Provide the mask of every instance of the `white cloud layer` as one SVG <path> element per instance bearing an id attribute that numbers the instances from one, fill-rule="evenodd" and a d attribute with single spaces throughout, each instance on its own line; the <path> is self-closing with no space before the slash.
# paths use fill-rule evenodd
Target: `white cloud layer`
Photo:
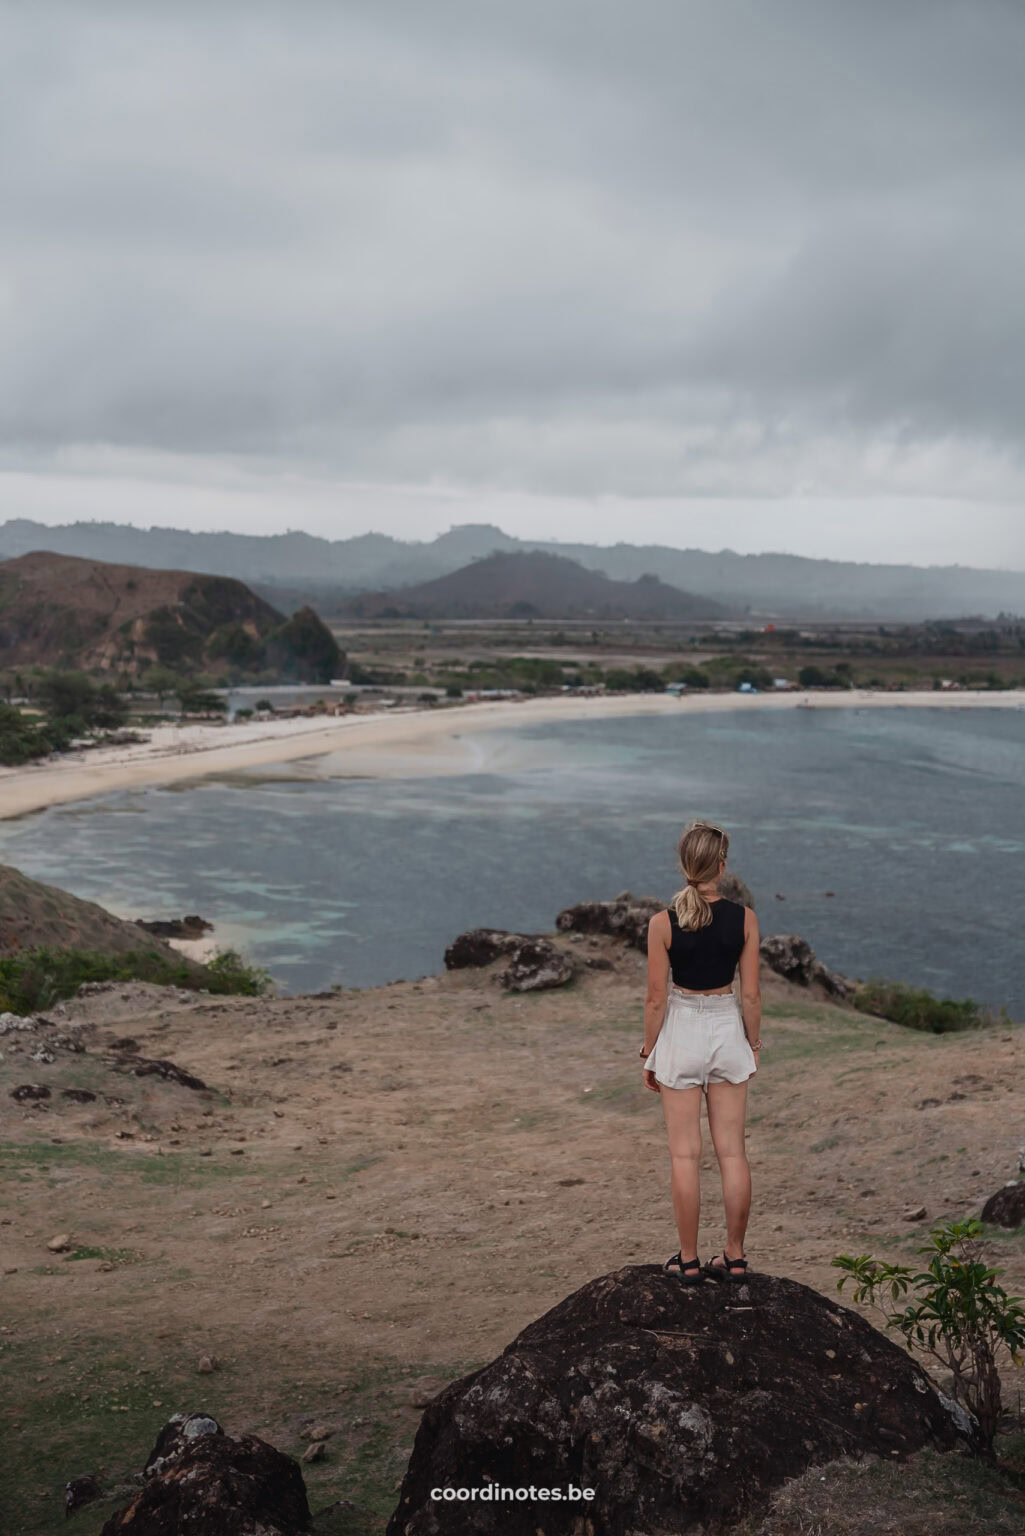
<path id="1" fill-rule="evenodd" d="M 4 516 L 107 516 L 194 526 L 308 527 L 340 536 L 375 526 L 425 538 L 454 520 L 498 520 L 515 533 L 706 544 L 693 528 L 723 526 L 713 543 L 871 558 L 1024 565 L 1022 424 L 1025 419 L 1025 210 L 1019 190 L 1025 140 L 1025 11 L 1006 0 L 951 4 L 732 0 L 567 0 L 293 3 L 53 3 L 0 7 L 0 197 L 6 233 L 0 264 L 0 422 Z"/>

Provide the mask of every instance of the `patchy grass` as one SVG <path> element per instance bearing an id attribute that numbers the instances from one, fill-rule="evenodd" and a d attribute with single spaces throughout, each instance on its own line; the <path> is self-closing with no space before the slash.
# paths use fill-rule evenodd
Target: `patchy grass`
<path id="1" fill-rule="evenodd" d="M 777 1491 L 764 1518 L 746 1520 L 734 1529 L 734 1536 L 1019 1536 L 1025 1524 L 1025 1498 L 1020 1485 L 1025 1478 L 1024 1438 L 1020 1432 L 998 1439 L 999 1465 L 994 1467 L 955 1452 L 946 1454 L 927 1449 L 904 1461 L 868 1456 L 861 1461 L 839 1460 L 809 1469 Z"/>
<path id="2" fill-rule="evenodd" d="M 304 1469 L 311 1507 L 315 1511 L 334 1499 L 348 1499 L 357 1507 L 355 1521 L 346 1526 L 316 1522 L 318 1536 L 344 1532 L 353 1536 L 379 1536 L 397 1503 L 399 1487 L 408 1463 L 414 1435 L 423 1410 L 410 1402 L 412 1384 L 422 1377 L 441 1381 L 457 1379 L 480 1367 L 485 1361 L 464 1361 L 442 1367 L 412 1363 L 400 1366 L 392 1362 L 371 1362 L 346 1384 L 338 1398 L 335 1415 L 345 1426 L 344 1433 L 328 1442 L 328 1460 Z M 303 1442 L 294 1447 L 281 1446 L 295 1454 Z"/>
<path id="3" fill-rule="evenodd" d="M 63 1527 L 63 1485 L 68 1479 L 89 1472 L 122 1488 L 121 1493 L 89 1507 L 77 1518 L 84 1531 L 94 1531 L 127 1494 L 126 1479 L 140 1471 L 164 1422 L 175 1410 L 203 1406 L 216 1414 L 223 1405 L 224 1383 L 205 1376 L 198 1391 L 193 1369 L 174 1359 L 174 1351 L 150 1369 L 114 1339 L 93 1339 L 83 1342 L 56 1338 L 41 1342 L 4 1341 L 0 1362 L 7 1390 L 0 1411 L 0 1527 L 6 1536 L 51 1536 Z"/>
<path id="4" fill-rule="evenodd" d="M 90 1471 L 112 1492 L 76 1517 L 84 1536 L 90 1536 L 130 1496 L 130 1479 L 141 1470 L 161 1427 L 174 1412 L 205 1411 L 217 1419 L 228 1434 L 255 1433 L 297 1460 L 309 1442 L 305 1431 L 317 1421 L 332 1428 L 325 1460 L 302 1468 L 317 1536 L 379 1536 L 395 1505 L 422 1410 L 411 1401 L 421 1378 L 432 1382 L 431 1391 L 479 1367 L 484 1361 L 457 1361 L 447 1365 L 371 1361 L 347 1381 L 327 1372 L 319 1378 L 261 1375 L 260 1362 L 219 1356 L 220 1368 L 211 1375 L 196 1376 L 194 1360 L 177 1339 L 164 1339 L 159 1358 L 135 1356 L 107 1337 L 25 1343 L 0 1337 L 0 1368 L 8 1388 L 0 1407 L 0 1528 L 6 1536 L 53 1536 L 64 1529 L 63 1488 L 67 1479 Z"/>
<path id="5" fill-rule="evenodd" d="M 157 949 L 139 949 L 117 954 L 85 949 L 40 946 L 0 956 L 0 1010 L 28 1015 L 47 1009 L 59 1000 L 73 997 L 82 984 L 111 981 L 124 982 L 136 980 L 220 994 L 263 995 L 270 987 L 268 972 L 247 965 L 235 951 L 223 951 L 204 966 L 185 958 L 171 959 Z"/>
<path id="6" fill-rule="evenodd" d="M 141 1262 L 143 1256 L 135 1250 L 85 1245 L 77 1245 L 64 1255 L 65 1262 L 87 1259 L 96 1259 L 112 1264 L 123 1265 Z"/>
<path id="7" fill-rule="evenodd" d="M 649 1091 L 645 1088 L 640 1071 L 629 1073 L 591 1087 L 587 1092 L 581 1091 L 578 1101 L 583 1105 L 597 1105 L 633 1114 L 649 1106 Z"/>
<path id="8" fill-rule="evenodd" d="M 127 1151 L 123 1153 L 85 1143 L 65 1143 L 11 1142 L 0 1142 L 0 1175 L 18 1173 L 23 1177 L 34 1172 L 48 1173 L 63 1166 L 74 1166 L 91 1169 L 105 1174 L 136 1177 L 145 1183 L 191 1186 L 220 1178 L 228 1178 L 253 1173 L 253 1166 L 244 1166 L 245 1159 L 225 1158 L 200 1158 L 196 1155 L 176 1153 L 146 1155 Z"/>

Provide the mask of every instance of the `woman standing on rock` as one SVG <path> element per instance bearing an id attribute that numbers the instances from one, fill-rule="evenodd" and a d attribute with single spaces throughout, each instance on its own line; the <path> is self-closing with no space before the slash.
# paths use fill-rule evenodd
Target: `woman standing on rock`
<path id="1" fill-rule="evenodd" d="M 729 837 L 720 828 L 696 821 L 685 831 L 678 848 L 686 883 L 669 907 L 651 918 L 648 931 L 648 980 L 645 1010 L 644 1079 L 648 1088 L 661 1094 L 671 1156 L 673 1204 L 681 1248 L 663 1267 L 691 1285 L 704 1275 L 717 1279 L 742 1279 L 747 1267 L 743 1246 L 750 1211 L 751 1179 L 745 1148 L 746 1083 L 756 1070 L 760 1047 L 759 929 L 754 910 L 720 896 L 719 881 L 726 867 Z M 708 1122 L 722 1178 L 727 1235 L 723 1253 L 702 1266 L 696 1252 L 700 1209 L 701 1095 L 706 1095 Z M 738 1007 L 732 988 L 738 965 L 743 1013 Z"/>

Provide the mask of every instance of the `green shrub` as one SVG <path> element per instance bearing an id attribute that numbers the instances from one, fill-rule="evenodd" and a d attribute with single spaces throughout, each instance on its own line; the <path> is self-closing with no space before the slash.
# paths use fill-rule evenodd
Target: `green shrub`
<path id="1" fill-rule="evenodd" d="M 692 666 L 681 669 L 667 668 L 665 675 L 667 681 L 683 683 L 692 688 L 708 688 L 711 684 L 711 679 L 707 672 Z"/>
<path id="2" fill-rule="evenodd" d="M 227 701 L 221 694 L 190 681 L 178 686 L 177 695 L 182 713 L 224 713 L 227 708 Z"/>
<path id="3" fill-rule="evenodd" d="M 1001 1386 L 996 1360 L 1004 1352 L 1020 1367 L 1025 1346 L 1025 1316 L 1020 1297 L 1010 1297 L 995 1280 L 1001 1272 L 983 1263 L 978 1238 L 983 1230 L 982 1222 L 970 1220 L 940 1224 L 931 1230 L 929 1244 L 916 1251 L 932 1256 L 926 1270 L 915 1273 L 910 1267 L 880 1262 L 869 1256 L 838 1255 L 831 1263 L 845 1271 L 836 1285 L 839 1292 L 850 1279 L 855 1283 L 854 1301 L 866 1301 L 883 1312 L 888 1326 L 902 1332 L 909 1354 L 917 1346 L 952 1372 L 953 1396 L 977 1419 L 984 1455 L 992 1457 L 993 1442 L 1001 1417 Z M 894 1305 L 914 1287 L 914 1299 L 903 1309 Z"/>
<path id="4" fill-rule="evenodd" d="M 32 719 L 15 706 L 0 702 L 0 765 L 15 766 L 29 762 L 54 750 L 56 742 L 47 726 Z"/>
<path id="5" fill-rule="evenodd" d="M 986 1012 L 972 999 L 940 999 L 927 990 L 874 978 L 859 986 L 853 998 L 854 1005 L 858 1010 L 910 1028 L 939 1034 L 982 1027 L 989 1020 Z"/>
<path id="6" fill-rule="evenodd" d="M 612 668 L 604 674 L 604 684 L 609 690 L 636 692 L 663 692 L 665 687 L 664 678 L 651 668 L 637 667 L 631 670 L 623 668 Z"/>
<path id="7" fill-rule="evenodd" d="M 223 994 L 260 995 L 268 989 L 271 980 L 264 970 L 246 965 L 235 951 L 224 951 L 202 966 L 183 957 L 173 959 L 158 950 L 141 948 L 117 956 L 97 951 L 39 946 L 0 957 L 0 1011 L 28 1014 L 44 1010 L 62 999 L 72 997 L 84 983 L 137 980 Z"/>
<path id="8" fill-rule="evenodd" d="M 741 684 L 747 683 L 762 691 L 771 690 L 773 686 L 773 676 L 766 668 L 753 665 L 745 665 L 734 674 L 733 681 L 734 686 L 739 688 Z"/>
<path id="9" fill-rule="evenodd" d="M 849 666 L 842 665 L 829 671 L 813 664 L 802 667 L 798 674 L 798 682 L 802 688 L 811 688 L 818 687 L 849 688 L 853 685 Z"/>

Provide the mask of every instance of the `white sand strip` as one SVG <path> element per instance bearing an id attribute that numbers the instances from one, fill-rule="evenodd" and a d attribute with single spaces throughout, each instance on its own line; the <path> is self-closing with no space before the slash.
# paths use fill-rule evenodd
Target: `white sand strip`
<path id="1" fill-rule="evenodd" d="M 496 766 L 493 757 L 476 737 L 484 730 L 550 722 L 592 720 L 634 715 L 683 715 L 725 711 L 858 708 L 1025 709 L 1025 690 L 892 692 L 847 690 L 747 695 L 737 693 L 645 694 L 575 697 L 569 695 L 434 708 L 406 708 L 334 718 L 249 721 L 237 725 L 207 724 L 156 727 L 144 743 L 76 753 L 24 767 L 0 769 L 0 819 L 15 817 L 58 804 L 122 790 L 333 754 L 332 772 L 345 776 L 402 777 L 473 771 Z"/>

